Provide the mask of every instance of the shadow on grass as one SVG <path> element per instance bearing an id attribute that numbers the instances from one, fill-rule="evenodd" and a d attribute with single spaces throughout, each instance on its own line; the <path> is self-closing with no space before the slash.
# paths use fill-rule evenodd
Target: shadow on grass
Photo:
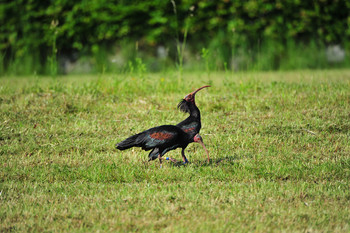
<path id="1" fill-rule="evenodd" d="M 234 165 L 239 158 L 239 156 L 235 155 L 231 156 L 228 156 L 220 158 L 212 159 L 211 158 L 209 164 L 208 161 L 203 159 L 204 160 L 190 160 L 189 163 L 185 164 L 181 161 L 173 162 L 171 164 L 170 162 L 171 166 L 178 167 L 184 167 L 188 166 L 197 167 L 209 167 L 227 165 Z"/>

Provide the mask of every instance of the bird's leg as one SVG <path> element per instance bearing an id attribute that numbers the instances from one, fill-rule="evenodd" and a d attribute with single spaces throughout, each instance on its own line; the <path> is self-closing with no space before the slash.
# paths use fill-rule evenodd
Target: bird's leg
<path id="1" fill-rule="evenodd" d="M 166 157 L 166 160 L 169 160 L 175 163 L 178 161 L 174 159 L 169 157 Z"/>
<path id="2" fill-rule="evenodd" d="M 162 159 L 160 154 L 159 153 L 158 157 L 160 164 L 160 168 L 162 168 Z"/>
<path id="3" fill-rule="evenodd" d="M 185 164 L 189 162 L 186 157 L 184 152 L 185 150 L 186 149 L 182 149 L 182 157 L 184 162 L 183 163 Z"/>
<path id="4" fill-rule="evenodd" d="M 174 159 L 169 157 L 164 157 L 166 158 L 161 157 L 161 159 L 168 160 L 169 160 L 175 163 L 178 161 Z"/>

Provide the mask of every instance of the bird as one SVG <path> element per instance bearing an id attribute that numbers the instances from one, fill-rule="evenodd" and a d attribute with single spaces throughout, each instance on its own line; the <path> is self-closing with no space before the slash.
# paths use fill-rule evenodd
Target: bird
<path id="1" fill-rule="evenodd" d="M 126 139 L 116 144 L 116 148 L 120 150 L 125 150 L 134 147 L 141 147 L 144 151 L 152 150 L 149 154 L 149 161 L 153 160 L 158 158 L 161 165 L 162 165 L 162 158 L 167 152 L 178 148 L 182 148 L 182 155 L 185 156 L 185 150 L 189 143 L 195 142 L 201 144 L 209 156 L 208 152 L 203 142 L 202 137 L 198 134 L 193 136 L 185 132 L 180 128 L 176 126 L 172 125 L 163 125 L 154 127 L 129 137 Z M 171 160 L 167 156 L 166 160 Z"/>
<path id="2" fill-rule="evenodd" d="M 194 91 L 184 97 L 182 101 L 178 104 L 178 108 L 182 111 L 191 115 L 176 125 L 192 136 L 198 134 L 201 128 L 201 120 L 200 111 L 196 105 L 195 102 L 195 96 L 197 92 L 205 88 L 209 87 L 211 86 L 207 85 L 201 87 Z"/>
<path id="3" fill-rule="evenodd" d="M 176 126 L 181 128 L 184 132 L 188 134 L 190 138 L 191 138 L 198 134 L 201 128 L 201 120 L 200 111 L 196 105 L 195 102 L 195 96 L 197 92 L 205 88 L 210 87 L 209 85 L 205 85 L 186 95 L 180 102 L 177 107 L 182 111 L 190 114 L 187 118 L 176 125 Z M 188 160 L 184 154 L 182 156 L 184 164 L 188 163 Z M 208 162 L 210 162 L 209 155 L 210 154 L 206 154 L 208 155 Z M 177 160 L 171 159 L 172 161 L 176 161 Z"/>

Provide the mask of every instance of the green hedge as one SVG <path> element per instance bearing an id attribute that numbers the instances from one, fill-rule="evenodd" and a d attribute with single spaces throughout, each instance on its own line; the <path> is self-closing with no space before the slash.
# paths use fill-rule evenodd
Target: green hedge
<path id="1" fill-rule="evenodd" d="M 281 0 L 273 1 L 267 0 L 233 1 L 226 0 L 218 1 L 198 1 L 190 0 L 176 1 L 176 15 L 172 1 L 156 0 L 145 1 L 125 0 L 116 1 L 106 0 L 79 0 L 75 1 L 65 0 L 46 1 L 32 0 L 7 0 L 0 2 L 0 47 L 2 66 L 0 72 L 4 73 L 8 70 L 11 64 L 28 64 L 32 70 L 42 73 L 47 73 L 47 64 L 54 63 L 57 55 L 76 52 L 80 55 L 96 54 L 102 48 L 108 48 L 119 43 L 123 40 L 138 41 L 142 45 L 152 46 L 159 45 L 171 45 L 175 52 L 175 42 L 177 38 L 183 39 L 184 32 L 189 31 L 187 40 L 192 49 L 199 51 L 204 47 L 213 46 L 222 50 L 223 60 L 229 59 L 236 48 L 255 49 L 263 43 L 272 42 L 283 49 L 291 41 L 298 43 L 308 43 L 313 40 L 323 44 L 345 44 L 350 38 L 350 1 L 344 0 L 305 1 L 297 0 Z"/>

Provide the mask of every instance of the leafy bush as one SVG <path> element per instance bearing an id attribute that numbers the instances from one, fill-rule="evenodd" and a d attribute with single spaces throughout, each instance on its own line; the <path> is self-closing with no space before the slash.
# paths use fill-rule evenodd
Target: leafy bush
<path id="1" fill-rule="evenodd" d="M 263 55 L 259 51 L 266 46 L 265 51 L 274 46 L 273 54 L 265 54 L 269 57 L 274 57 L 275 62 L 266 66 L 275 69 L 282 67 L 277 61 L 284 55 L 282 51 L 286 49 L 291 43 L 303 45 L 316 42 L 322 46 L 329 44 L 341 44 L 346 47 L 350 37 L 350 3 L 344 0 L 330 1 L 301 1 L 297 0 L 275 1 L 268 0 L 232 1 L 196 1 L 192 0 L 174 1 L 153 0 L 149 1 L 88 1 L 84 0 L 72 1 L 65 0 L 47 1 L 37 1 L 12 0 L 2 2 L 0 6 L 0 20 L 2 25 L 0 29 L 0 58 L 1 65 L 0 72 L 11 71 L 15 73 L 26 73 L 35 71 L 41 73 L 56 72 L 52 65 L 56 60 L 56 56 L 71 56 L 75 53 L 81 56 L 88 55 L 94 57 L 98 72 L 109 67 L 105 64 L 101 67 L 103 50 L 110 51 L 113 46 L 120 46 L 123 40 L 138 41 L 138 46 L 140 50 L 147 48 L 153 51 L 155 46 L 162 45 L 169 47 L 169 55 L 173 60 L 177 60 L 176 39 L 182 40 L 186 30 L 187 34 L 187 43 L 193 52 L 200 53 L 203 47 L 211 49 L 222 64 L 229 62 L 232 57 L 240 51 L 253 51 L 249 55 L 252 62 Z"/>

